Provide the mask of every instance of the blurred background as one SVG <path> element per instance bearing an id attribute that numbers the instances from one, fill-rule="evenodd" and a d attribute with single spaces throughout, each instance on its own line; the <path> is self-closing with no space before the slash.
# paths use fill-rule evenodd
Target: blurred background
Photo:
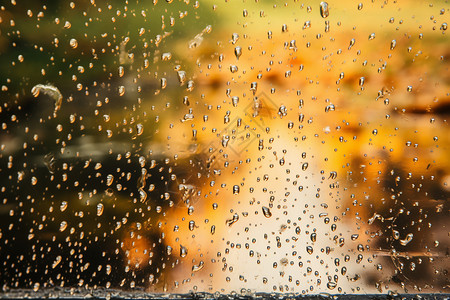
<path id="1" fill-rule="evenodd" d="M 16 291 L 113 290 L 165 293 L 206 292 L 253 294 L 259 292 L 314 294 L 369 293 L 446 293 L 449 286 L 449 249 L 450 139 L 449 128 L 450 100 L 448 18 L 450 6 L 447 1 L 213 1 L 28 1 L 12 0 L 0 4 L 0 115 L 2 128 L 0 132 L 0 275 L 3 295 Z"/>

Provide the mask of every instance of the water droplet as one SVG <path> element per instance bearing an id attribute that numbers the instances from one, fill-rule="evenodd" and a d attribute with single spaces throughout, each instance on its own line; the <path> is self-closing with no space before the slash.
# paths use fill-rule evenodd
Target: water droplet
<path id="1" fill-rule="evenodd" d="M 188 209 L 188 215 L 192 215 L 194 212 L 194 207 L 193 206 L 189 206 Z"/>
<path id="2" fill-rule="evenodd" d="M 163 61 L 167 61 L 171 60 L 172 56 L 173 55 L 169 52 L 165 52 L 167 53 L 163 53 L 161 56 L 161 60 Z"/>
<path id="3" fill-rule="evenodd" d="M 288 129 L 292 129 L 294 126 L 294 122 L 290 121 L 288 123 Z"/>
<path id="4" fill-rule="evenodd" d="M 413 240 L 413 233 L 409 233 L 405 238 L 406 239 L 400 240 L 399 240 L 401 245 L 404 246 L 405 246 Z"/>
<path id="5" fill-rule="evenodd" d="M 33 176 L 31 179 L 31 183 L 32 185 L 36 185 L 38 181 L 36 177 Z"/>
<path id="6" fill-rule="evenodd" d="M 119 86 L 118 91 L 119 96 L 123 96 L 125 93 L 125 87 L 123 86 Z"/>
<path id="7" fill-rule="evenodd" d="M 36 292 L 38 291 L 40 287 L 40 283 L 36 282 L 37 283 L 34 283 L 33 287 L 33 291 Z"/>
<path id="8" fill-rule="evenodd" d="M 60 206 L 60 211 L 63 212 L 67 209 L 68 205 L 68 202 L 64 201 L 63 200 Z"/>
<path id="9" fill-rule="evenodd" d="M 187 78 L 186 77 L 186 72 L 184 71 L 177 71 L 178 82 L 179 80 L 180 84 L 184 84 L 185 83 Z"/>
<path id="10" fill-rule="evenodd" d="M 73 39 L 70 39 L 69 43 L 70 47 L 74 49 L 78 47 L 78 41 L 76 39 L 72 38 Z"/>
<path id="11" fill-rule="evenodd" d="M 349 50 L 353 47 L 355 43 L 355 39 L 353 37 L 350 41 L 350 43 L 348 49 Z"/>
<path id="12" fill-rule="evenodd" d="M 141 188 L 139 190 L 139 199 L 141 203 L 144 203 L 146 201 L 147 197 L 147 193 Z"/>
<path id="13" fill-rule="evenodd" d="M 307 170 L 309 164 L 306 162 L 302 164 L 302 170 L 305 171 Z"/>
<path id="14" fill-rule="evenodd" d="M 307 29 L 311 27 L 311 21 L 307 20 L 309 21 L 306 21 L 304 22 L 303 29 Z"/>
<path id="15" fill-rule="evenodd" d="M 269 218 L 273 215 L 272 214 L 269 208 L 265 206 L 262 206 L 263 215 L 267 218 Z"/>
<path id="16" fill-rule="evenodd" d="M 391 41 L 390 50 L 394 50 L 395 46 L 396 48 L 396 42 L 397 44 L 396 40 L 393 40 Z"/>
<path id="17" fill-rule="evenodd" d="M 66 221 L 62 221 L 60 224 L 60 229 L 59 227 L 60 232 L 62 232 L 66 229 L 68 224 L 67 223 Z"/>
<path id="18" fill-rule="evenodd" d="M 236 43 L 239 39 L 239 35 L 237 33 L 233 33 L 232 36 L 232 43 L 235 44 L 236 44 Z"/>
<path id="19" fill-rule="evenodd" d="M 114 180 L 114 176 L 110 174 L 108 174 L 107 177 L 106 185 L 109 186 L 111 186 Z"/>
<path id="20" fill-rule="evenodd" d="M 104 209 L 104 205 L 102 203 L 98 203 L 97 206 L 97 216 L 101 216 L 103 213 Z"/>
<path id="21" fill-rule="evenodd" d="M 233 194 L 235 195 L 239 194 L 240 190 L 240 189 L 239 185 L 234 185 L 233 188 Z"/>
<path id="22" fill-rule="evenodd" d="M 55 260 L 52 264 L 52 267 L 53 269 L 57 267 L 62 260 L 62 256 L 58 255 Z"/>
<path id="23" fill-rule="evenodd" d="M 193 231 L 195 229 L 196 225 L 195 226 L 195 221 L 191 220 L 190 222 L 189 220 L 189 224 L 188 227 L 190 231 Z"/>
<path id="24" fill-rule="evenodd" d="M 331 281 L 327 283 L 327 287 L 328 289 L 333 290 L 335 287 L 336 289 L 337 284 L 335 282 L 331 282 Z"/>
<path id="25" fill-rule="evenodd" d="M 186 88 L 187 91 L 192 92 L 194 89 L 194 82 L 193 80 L 189 80 L 187 83 Z"/>
<path id="26" fill-rule="evenodd" d="M 192 268 L 192 272 L 196 272 L 201 270 L 204 266 L 204 262 L 202 261 L 200 261 L 198 265 L 193 265 Z"/>
<path id="27" fill-rule="evenodd" d="M 234 52 L 237 59 L 239 60 L 239 59 L 242 54 L 242 48 L 238 46 L 236 48 L 235 46 Z"/>
<path id="28" fill-rule="evenodd" d="M 328 105 L 327 105 L 325 109 L 325 112 L 334 111 L 335 111 L 335 106 L 332 104 Z"/>
<path id="29" fill-rule="evenodd" d="M 238 107 L 237 106 L 239 102 L 239 97 L 235 96 L 233 96 L 232 99 L 232 103 L 234 107 Z"/>
<path id="30" fill-rule="evenodd" d="M 227 219 L 226 221 L 226 225 L 230 227 L 231 226 L 239 220 L 239 216 L 236 212 L 231 219 Z"/>
<path id="31" fill-rule="evenodd" d="M 313 252 L 313 247 L 312 246 L 308 246 L 307 245 L 306 250 L 308 254 L 312 254 Z"/>
<path id="32" fill-rule="evenodd" d="M 360 77 L 359 82 L 359 86 L 362 86 L 360 87 L 364 86 L 365 80 L 365 78 L 364 77 Z"/>
<path id="33" fill-rule="evenodd" d="M 230 69 L 231 73 L 236 73 L 238 71 L 238 67 L 235 65 L 230 65 Z"/>
<path id="34" fill-rule="evenodd" d="M 327 18 L 329 15 L 328 3 L 323 1 L 324 2 L 320 2 L 320 14 L 322 18 Z"/>
<path id="35" fill-rule="evenodd" d="M 136 126 L 136 135 L 138 136 L 142 135 L 142 134 L 144 130 L 144 126 L 140 123 L 139 122 Z"/>
<path id="36" fill-rule="evenodd" d="M 187 256 L 188 252 L 187 248 L 181 245 L 180 246 L 180 257 L 182 257 L 183 258 Z"/>

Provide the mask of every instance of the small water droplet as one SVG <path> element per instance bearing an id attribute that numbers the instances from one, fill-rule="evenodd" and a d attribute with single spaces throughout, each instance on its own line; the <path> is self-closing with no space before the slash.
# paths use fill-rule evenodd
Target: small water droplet
<path id="1" fill-rule="evenodd" d="M 68 202 L 64 201 L 63 200 L 60 206 L 60 211 L 63 212 L 67 209 L 68 205 Z"/>
<path id="2" fill-rule="evenodd" d="M 183 258 L 187 256 L 188 252 L 187 248 L 181 245 L 180 246 L 180 257 L 182 257 Z"/>
<path id="3" fill-rule="evenodd" d="M 302 170 L 305 171 L 307 170 L 309 164 L 306 162 L 302 164 Z"/>
<path id="4" fill-rule="evenodd" d="M 184 71 L 177 71 L 177 73 L 178 81 L 181 83 L 179 84 L 184 84 L 186 81 L 186 72 Z"/>
<path id="5" fill-rule="evenodd" d="M 332 104 L 328 105 L 327 105 L 325 109 L 325 112 L 334 111 L 335 111 L 335 106 Z"/>
<path id="6" fill-rule="evenodd" d="M 119 96 L 123 96 L 125 93 L 125 87 L 123 86 L 119 86 L 118 88 L 118 92 Z"/>
<path id="7" fill-rule="evenodd" d="M 190 231 L 193 231 L 195 229 L 196 225 L 195 226 L 195 221 L 191 220 L 190 222 L 189 220 L 189 226 L 188 227 Z"/>
<path id="8" fill-rule="evenodd" d="M 78 41 L 76 39 L 72 38 L 73 39 L 70 39 L 69 43 L 70 47 L 74 49 L 78 47 Z"/>
<path id="9" fill-rule="evenodd" d="M 142 134 L 144 130 L 144 126 L 140 123 L 139 122 L 136 126 L 136 132 L 137 136 L 143 135 Z"/>
<path id="10" fill-rule="evenodd" d="M 112 174 L 108 174 L 107 177 L 106 185 L 109 186 L 111 186 L 114 180 L 114 176 Z"/>
<path id="11" fill-rule="evenodd" d="M 163 61 L 167 61 L 171 60 L 172 56 L 173 55 L 169 52 L 165 52 L 167 53 L 163 53 L 161 56 L 161 60 Z"/>
<path id="12" fill-rule="evenodd" d="M 359 82 L 359 86 L 362 86 L 360 87 L 364 86 L 365 80 L 365 78 L 364 77 L 360 77 Z"/>
<path id="13" fill-rule="evenodd" d="M 66 229 L 68 224 L 67 223 L 66 221 L 62 221 L 60 224 L 60 229 L 59 227 L 60 232 L 62 232 Z"/>
<path id="14" fill-rule="evenodd" d="M 348 49 L 349 50 L 353 47 L 355 43 L 355 39 L 353 37 L 350 41 L 350 43 Z"/>
<path id="15" fill-rule="evenodd" d="M 335 287 L 336 289 L 337 284 L 335 282 L 331 282 L 331 281 L 327 283 L 327 287 L 328 289 L 333 290 Z"/>
<path id="16" fill-rule="evenodd" d="M 240 189 L 239 185 L 234 185 L 233 188 L 233 194 L 235 195 L 239 194 L 240 190 Z"/>
<path id="17" fill-rule="evenodd" d="M 52 267 L 53 269 L 57 267 L 62 260 L 62 256 L 58 255 L 55 260 L 52 264 Z"/>
<path id="18" fill-rule="evenodd" d="M 242 54 L 242 48 L 238 46 L 236 46 L 234 52 L 236 57 L 239 61 L 239 59 Z"/>
<path id="19" fill-rule="evenodd" d="M 396 40 L 393 40 L 391 41 L 390 50 L 393 50 L 396 46 L 396 42 L 397 44 Z"/>
<path id="20" fill-rule="evenodd" d="M 304 22 L 303 29 L 307 29 L 311 27 L 311 21 L 307 20 L 309 21 L 306 21 Z"/>
<path id="21" fill-rule="evenodd" d="M 97 216 L 101 216 L 103 213 L 104 209 L 104 205 L 102 203 L 98 203 L 97 206 Z"/>

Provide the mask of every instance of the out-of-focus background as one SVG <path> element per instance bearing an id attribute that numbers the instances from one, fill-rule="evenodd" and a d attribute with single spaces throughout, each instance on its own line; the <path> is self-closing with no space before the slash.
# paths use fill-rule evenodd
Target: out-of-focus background
<path id="1" fill-rule="evenodd" d="M 450 4 L 446 1 L 188 1 L 10 1 L 0 4 L 0 116 L 1 120 L 0 143 L 0 274 L 4 296 L 13 291 L 113 290 L 170 293 L 195 291 L 250 294 L 260 292 L 315 294 L 448 292 L 449 247 L 450 139 L 448 120 L 450 114 L 449 45 L 447 27 Z"/>

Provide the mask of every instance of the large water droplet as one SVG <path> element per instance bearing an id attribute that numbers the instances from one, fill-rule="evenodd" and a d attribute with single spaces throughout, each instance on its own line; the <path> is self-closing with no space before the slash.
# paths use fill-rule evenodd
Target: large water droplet
<path id="1" fill-rule="evenodd" d="M 327 18 L 329 15 L 328 3 L 323 1 L 321 2 L 320 3 L 320 14 L 322 18 Z"/>
<path id="2" fill-rule="evenodd" d="M 263 213 L 266 218 L 270 218 L 272 215 L 272 214 L 269 208 L 265 206 L 263 206 L 262 209 Z"/>

